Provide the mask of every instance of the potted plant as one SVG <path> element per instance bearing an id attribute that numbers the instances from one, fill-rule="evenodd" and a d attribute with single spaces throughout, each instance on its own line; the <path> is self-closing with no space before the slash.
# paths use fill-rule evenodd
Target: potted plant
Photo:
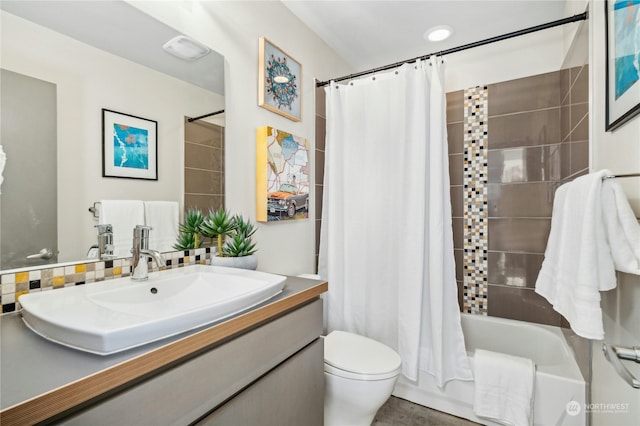
<path id="1" fill-rule="evenodd" d="M 201 247 L 202 243 L 200 236 L 200 227 L 204 221 L 204 217 L 201 211 L 190 208 L 185 214 L 184 223 L 179 224 L 179 234 L 176 242 L 173 247 L 177 250 L 187 250 Z"/>
<path id="2" fill-rule="evenodd" d="M 256 229 L 254 224 L 240 215 L 231 216 L 225 209 L 221 208 L 215 212 L 209 212 L 208 216 L 203 216 L 201 212 L 189 210 L 185 217 L 185 223 L 180 225 L 180 233 L 175 248 L 179 250 L 201 247 L 196 242 L 202 243 L 202 238 L 209 238 L 214 241 L 217 249 L 216 255 L 210 259 L 213 266 L 221 266 L 236 267 L 255 270 L 257 268 L 256 245 L 252 239 Z"/>

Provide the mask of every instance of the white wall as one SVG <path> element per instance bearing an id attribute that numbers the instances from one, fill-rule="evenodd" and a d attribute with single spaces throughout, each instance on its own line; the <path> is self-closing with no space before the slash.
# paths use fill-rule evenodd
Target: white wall
<path id="1" fill-rule="evenodd" d="M 184 183 L 184 133 L 183 116 L 199 116 L 203 112 L 224 108 L 224 98 L 220 96 L 87 45 L 2 11 L 2 37 L 1 64 L 3 68 L 57 84 L 58 142 L 58 228 L 60 261 L 77 260 L 84 257 L 90 245 L 96 243 L 95 222 L 87 209 L 101 199 L 182 200 Z M 102 178 L 102 156 L 101 113 L 102 107 L 158 121 L 158 182 L 111 178 Z"/>
<path id="2" fill-rule="evenodd" d="M 324 80 L 353 71 L 335 53 L 306 27 L 281 2 L 267 1 L 163 2 L 132 2 L 131 4 L 182 32 L 208 45 L 225 56 L 226 134 L 225 158 L 226 205 L 229 210 L 255 218 L 255 151 L 256 128 L 268 125 L 311 140 L 312 165 L 314 160 L 315 134 L 314 78 Z M 302 120 L 296 123 L 258 106 L 258 41 L 264 35 L 302 64 Z M 309 219 L 278 223 L 260 224 L 256 235 L 260 270 L 291 275 L 314 271 L 315 229 L 314 205 L 312 203 Z"/>
<path id="3" fill-rule="evenodd" d="M 640 115 L 614 132 L 605 132 L 605 58 L 604 1 L 590 1 L 590 95 L 591 99 L 590 122 L 591 146 L 591 170 L 607 168 L 616 173 L 640 173 Z M 637 425 L 640 418 L 640 391 L 623 382 L 602 355 L 601 342 L 593 342 L 593 353 L 592 403 L 619 403 L 628 405 L 617 413 L 594 407 L 591 417 L 593 425 Z M 605 339 L 607 343 L 630 346 L 640 346 L 640 277 L 620 273 L 618 287 L 610 292 L 603 293 L 602 306 L 604 313 Z M 619 179 L 637 216 L 640 217 L 640 178 Z M 640 379 L 640 368 L 636 365 L 629 366 Z"/>
<path id="4" fill-rule="evenodd" d="M 446 92 L 466 89 L 477 86 L 495 83 L 557 71 L 561 68 L 563 57 L 563 31 L 562 26 L 494 43 L 484 46 L 452 54 L 444 58 L 447 64 L 446 85 Z M 569 24 L 575 26 L 579 24 Z"/>

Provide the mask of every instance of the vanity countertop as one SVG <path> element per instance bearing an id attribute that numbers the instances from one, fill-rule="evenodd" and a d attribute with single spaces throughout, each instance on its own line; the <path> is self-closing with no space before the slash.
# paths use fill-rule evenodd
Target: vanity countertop
<path id="1" fill-rule="evenodd" d="M 245 312 L 203 327 L 133 349 L 107 356 L 101 356 L 76 350 L 48 341 L 29 330 L 22 320 L 19 313 L 0 315 L 0 373 L 2 378 L 0 386 L 0 424 L 34 423 L 101 396 L 143 376 L 154 373 L 199 351 L 210 348 L 229 338 L 242 333 L 262 323 L 313 300 L 329 288 L 326 281 L 294 277 L 287 277 L 283 291 L 271 299 Z"/>

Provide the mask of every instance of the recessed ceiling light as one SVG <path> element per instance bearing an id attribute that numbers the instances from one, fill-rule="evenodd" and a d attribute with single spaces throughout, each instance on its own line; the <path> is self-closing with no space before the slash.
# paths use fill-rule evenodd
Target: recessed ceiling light
<path id="1" fill-rule="evenodd" d="M 202 57 L 210 53 L 210 49 L 198 42 L 185 36 L 181 35 L 176 37 L 175 37 L 163 45 L 163 49 L 169 53 L 181 59 L 189 61 L 193 61 Z"/>
<path id="2" fill-rule="evenodd" d="M 442 41 L 450 37 L 453 32 L 453 28 L 447 25 L 440 25 L 433 27 L 428 30 L 424 33 L 424 38 L 429 41 L 434 42 Z"/>

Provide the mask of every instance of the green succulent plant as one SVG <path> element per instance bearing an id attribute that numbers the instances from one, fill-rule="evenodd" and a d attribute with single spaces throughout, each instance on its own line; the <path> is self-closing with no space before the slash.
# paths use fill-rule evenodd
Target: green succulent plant
<path id="1" fill-rule="evenodd" d="M 249 220 L 244 219 L 242 215 L 231 216 L 223 207 L 216 211 L 204 216 L 200 210 L 190 209 L 185 215 L 184 223 L 179 225 L 179 234 L 174 249 L 183 250 L 201 247 L 203 238 L 209 238 L 216 241 L 218 256 L 225 257 L 240 257 L 254 254 L 257 250 L 252 238 L 256 231 L 255 225 Z M 228 236 L 229 240 L 225 241 Z"/>
<path id="2" fill-rule="evenodd" d="M 200 238 L 200 228 L 204 220 L 204 216 L 200 210 L 190 208 L 185 214 L 183 223 L 179 224 L 179 234 L 176 242 L 173 247 L 177 250 L 186 250 L 201 247 L 202 242 Z"/>
<path id="3" fill-rule="evenodd" d="M 209 212 L 209 215 L 204 220 L 200 227 L 200 232 L 208 237 L 217 239 L 217 246 L 219 254 L 223 253 L 223 243 L 226 236 L 232 234 L 236 227 L 234 217 L 230 216 L 228 212 L 225 209 L 221 208 L 215 212 Z"/>
<path id="4" fill-rule="evenodd" d="M 221 252 L 224 256 L 231 257 L 237 257 L 248 256 L 256 252 L 255 245 L 252 240 L 252 237 L 256 230 L 255 225 L 250 221 L 245 219 L 240 215 L 236 215 L 232 219 L 236 226 L 233 234 L 230 240 L 226 242 L 222 248 Z"/>

